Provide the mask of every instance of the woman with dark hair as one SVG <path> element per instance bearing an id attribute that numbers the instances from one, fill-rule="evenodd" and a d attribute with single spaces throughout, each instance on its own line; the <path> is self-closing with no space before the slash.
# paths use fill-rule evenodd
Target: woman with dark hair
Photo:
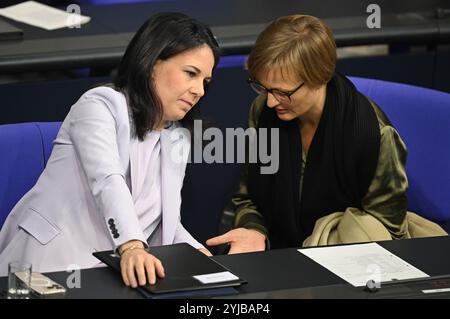
<path id="1" fill-rule="evenodd" d="M 62 124 L 46 167 L 35 185 L 16 205 L 6 220 L 0 235 L 0 275 L 6 275 L 8 261 L 25 260 L 32 263 L 33 270 L 43 272 L 65 270 L 75 267 L 88 268 L 99 264 L 92 252 L 113 249 L 121 256 L 121 269 L 124 282 L 133 287 L 155 282 L 156 276 L 164 277 L 163 265 L 151 252 L 151 246 L 185 242 L 206 253 L 210 253 L 186 231 L 180 222 L 181 189 L 190 147 L 190 138 L 183 126 L 190 126 L 193 108 L 204 94 L 219 59 L 219 48 L 209 28 L 201 22 L 179 13 L 162 13 L 153 16 L 140 28 L 130 43 L 121 62 L 113 85 L 97 87 L 86 92 L 73 106 Z M 182 152 L 182 158 L 176 158 Z"/>

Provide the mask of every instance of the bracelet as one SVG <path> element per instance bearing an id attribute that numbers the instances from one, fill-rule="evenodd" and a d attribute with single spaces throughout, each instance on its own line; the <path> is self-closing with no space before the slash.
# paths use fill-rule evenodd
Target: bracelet
<path id="1" fill-rule="evenodd" d="M 128 247 L 119 252 L 121 258 L 125 252 L 131 250 L 140 249 L 144 249 L 142 250 L 149 251 L 144 247 L 143 247 L 136 245 L 132 245 Z"/>

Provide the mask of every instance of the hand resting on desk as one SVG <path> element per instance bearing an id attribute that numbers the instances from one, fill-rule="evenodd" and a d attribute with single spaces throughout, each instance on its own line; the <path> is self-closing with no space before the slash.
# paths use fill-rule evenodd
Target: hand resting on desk
<path id="1" fill-rule="evenodd" d="M 119 253 L 121 256 L 120 265 L 122 277 L 123 280 L 126 285 L 135 288 L 139 285 L 142 286 L 148 284 L 156 284 L 156 276 L 163 278 L 165 277 L 165 273 L 164 268 L 160 260 L 154 256 L 146 249 L 141 241 L 135 240 L 136 241 L 131 241 L 124 244 L 119 248 Z M 208 256 L 213 256 L 206 248 L 199 248 L 199 251 Z"/>
<path id="2" fill-rule="evenodd" d="M 261 233 L 257 231 L 252 229 L 240 228 L 236 228 L 222 235 L 208 239 L 205 243 L 209 246 L 215 246 L 228 243 L 230 246 L 229 254 L 244 253 L 248 252 L 263 251 L 265 250 L 265 236 Z"/>
<path id="3" fill-rule="evenodd" d="M 165 275 L 163 266 L 160 260 L 148 252 L 141 241 L 131 241 L 120 246 L 119 252 L 121 256 L 120 265 L 122 277 L 125 284 L 134 288 L 136 288 L 138 284 L 142 286 L 147 284 L 147 279 L 149 284 L 155 284 L 157 274 L 160 278 L 164 278 Z"/>

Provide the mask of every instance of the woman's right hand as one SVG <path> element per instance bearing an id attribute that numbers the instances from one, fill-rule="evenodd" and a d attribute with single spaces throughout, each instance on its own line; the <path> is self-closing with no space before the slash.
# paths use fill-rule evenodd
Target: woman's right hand
<path id="1" fill-rule="evenodd" d="M 165 275 L 163 266 L 160 260 L 145 250 L 143 242 L 137 241 L 132 241 L 124 244 L 119 248 L 119 252 L 122 252 L 120 263 L 121 273 L 124 283 L 128 286 L 135 288 L 139 285 L 154 284 L 156 283 L 156 276 L 163 278 Z M 126 249 L 132 246 L 143 248 Z"/>
<path id="2" fill-rule="evenodd" d="M 206 243 L 209 246 L 214 246 L 227 243 L 230 247 L 229 254 L 244 253 L 248 252 L 263 251 L 265 250 L 265 241 L 266 237 L 261 233 L 257 231 L 252 229 L 240 228 L 236 228 L 224 234 L 207 240 Z"/>

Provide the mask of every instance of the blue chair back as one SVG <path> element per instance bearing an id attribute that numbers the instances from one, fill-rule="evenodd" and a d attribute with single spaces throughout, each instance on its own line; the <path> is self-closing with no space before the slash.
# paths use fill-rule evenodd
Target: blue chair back
<path id="1" fill-rule="evenodd" d="M 407 172 L 409 183 L 408 197 L 409 205 L 409 210 L 442 224 L 450 219 L 450 94 L 424 88 L 408 85 L 377 80 L 358 78 L 349 78 L 359 90 L 374 101 L 383 109 L 399 132 L 408 149 Z"/>
<path id="2" fill-rule="evenodd" d="M 44 168 L 52 150 L 52 143 L 55 138 L 61 124 L 60 122 L 50 122 L 46 123 L 27 123 L 0 125 L 0 151 L 2 155 L 0 157 L 0 228 L 7 216 L 14 206 L 27 191 L 33 187 Z"/>

